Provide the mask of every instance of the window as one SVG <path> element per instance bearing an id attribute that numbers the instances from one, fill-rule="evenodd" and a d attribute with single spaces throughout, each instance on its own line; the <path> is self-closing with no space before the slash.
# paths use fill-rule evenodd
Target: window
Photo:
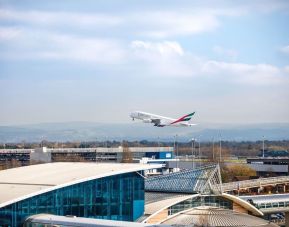
<path id="1" fill-rule="evenodd" d="M 80 217 L 84 217 L 119 220 L 128 221 L 132 221 L 142 215 L 144 210 L 144 183 L 144 179 L 136 173 L 128 173 L 97 179 L 77 184 L 62 188 L 33 197 L 2 208 L 0 208 L 0 223 L 6 223 L 13 226 L 22 225 L 25 219 L 29 216 L 42 212 L 58 215 L 74 215 Z"/>

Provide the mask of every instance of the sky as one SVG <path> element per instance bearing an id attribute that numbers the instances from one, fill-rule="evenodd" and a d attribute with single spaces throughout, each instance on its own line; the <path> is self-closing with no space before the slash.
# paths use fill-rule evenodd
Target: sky
<path id="1" fill-rule="evenodd" d="M 139 110 L 176 118 L 196 110 L 194 121 L 200 123 L 206 122 L 227 124 L 266 123 L 289 123 L 289 1 L 273 0 L 245 1 L 194 1 L 148 0 L 144 1 L 94 0 L 51 0 L 47 1 L 27 0 L 0 0 L 0 125 L 35 124 L 33 123 L 83 121 L 125 123 L 130 122 L 129 112 Z"/>

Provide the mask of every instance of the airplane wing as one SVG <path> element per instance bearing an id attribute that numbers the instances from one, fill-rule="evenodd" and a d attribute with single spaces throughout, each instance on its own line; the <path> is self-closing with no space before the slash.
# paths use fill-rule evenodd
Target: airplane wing
<path id="1" fill-rule="evenodd" d="M 179 125 L 186 126 L 194 126 L 198 124 L 194 124 L 184 123 L 179 123 Z"/>
<path id="2" fill-rule="evenodd" d="M 163 116 L 152 114 L 150 114 L 150 119 L 155 120 L 162 120 L 171 121 L 175 121 L 176 119 L 171 118 Z"/>

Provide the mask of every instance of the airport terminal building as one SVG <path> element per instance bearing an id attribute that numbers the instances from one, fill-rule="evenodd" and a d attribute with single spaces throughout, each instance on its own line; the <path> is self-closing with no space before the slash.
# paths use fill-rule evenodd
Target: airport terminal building
<path id="1" fill-rule="evenodd" d="M 158 224 L 164 224 L 168 226 L 258 226 L 277 226 L 267 221 L 253 216 L 260 216 L 264 215 L 259 209 L 249 202 L 232 195 L 223 192 L 219 165 L 208 165 L 192 169 L 144 179 L 144 171 L 163 167 L 158 164 L 149 165 L 139 164 L 95 163 L 68 162 L 64 163 L 58 162 L 22 167 L 0 171 L 0 226 L 45 226 L 76 226 L 80 227 L 95 226 L 105 226 L 109 227 L 124 226 L 158 226 Z M 209 218 L 204 219 L 204 215 Z"/>
<path id="2" fill-rule="evenodd" d="M 0 171 L 0 223 L 5 226 L 21 226 L 27 217 L 35 214 L 44 213 L 48 213 L 58 215 L 72 215 L 80 217 L 128 221 L 134 221 L 144 214 L 144 179 L 142 175 L 143 171 L 156 167 L 156 165 L 127 164 L 83 163 L 74 163 L 51 163 L 22 167 Z"/>
<path id="3" fill-rule="evenodd" d="M 174 147 L 131 147 L 125 148 L 121 146 L 119 147 L 108 147 L 86 148 L 49 148 L 43 147 L 32 149 L 0 149 L 0 168 L 1 170 L 1 165 L 8 161 L 16 160 L 23 165 L 29 165 L 30 161 L 52 162 L 63 161 L 74 161 L 107 162 L 122 162 L 123 160 L 125 151 L 129 152 L 130 157 L 134 160 L 140 160 L 143 158 L 148 158 L 158 160 L 158 159 L 169 160 L 174 158 Z"/>

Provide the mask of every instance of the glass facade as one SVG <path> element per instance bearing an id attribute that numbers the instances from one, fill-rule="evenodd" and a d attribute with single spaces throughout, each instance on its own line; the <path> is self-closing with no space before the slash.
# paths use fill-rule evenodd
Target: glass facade
<path id="1" fill-rule="evenodd" d="M 285 201 L 281 202 L 270 202 L 264 203 L 252 204 L 255 206 L 259 209 L 277 208 L 284 208 L 289 207 L 289 201 Z"/>
<path id="2" fill-rule="evenodd" d="M 140 217 L 144 211 L 144 179 L 136 173 L 126 173 L 93 180 L 73 185 L 58 189 L 20 201 L 2 208 L 0 208 L 0 220 L 1 226 L 22 226 L 24 221 L 28 216 L 41 213 L 46 213 L 58 215 L 71 215 L 83 217 L 114 220 L 133 221 Z"/>
<path id="3" fill-rule="evenodd" d="M 225 209 L 228 209 L 232 210 L 233 209 L 233 205 L 232 201 L 229 200 L 219 196 L 204 196 L 202 197 L 192 198 L 179 203 L 170 207 L 169 210 L 169 215 L 172 215 L 179 212 L 195 207 L 202 206 L 208 206 L 217 207 Z"/>
<path id="4" fill-rule="evenodd" d="M 206 194 L 211 195 L 209 194 L 214 194 L 218 195 L 222 193 L 220 173 L 220 168 L 218 164 L 214 165 L 202 166 L 195 169 L 189 169 L 176 172 L 146 179 L 145 183 L 145 187 L 146 191 L 157 192 L 163 192 L 186 193 L 190 193 L 194 194 L 195 193 Z"/>

